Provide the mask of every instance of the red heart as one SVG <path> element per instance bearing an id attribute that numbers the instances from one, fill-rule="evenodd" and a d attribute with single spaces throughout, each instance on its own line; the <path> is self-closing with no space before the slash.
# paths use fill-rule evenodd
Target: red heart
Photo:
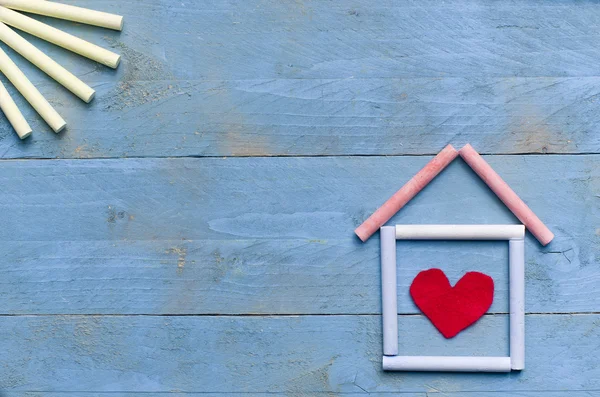
<path id="1" fill-rule="evenodd" d="M 441 269 L 430 269 L 419 273 L 410 287 L 410 293 L 416 305 L 429 319 L 438 330 L 447 338 L 451 338 L 474 323 L 485 314 L 493 302 L 494 288 L 494 283 L 492 278 L 482 273 L 476 272 L 468 272 L 452 287 L 448 279 Z"/>

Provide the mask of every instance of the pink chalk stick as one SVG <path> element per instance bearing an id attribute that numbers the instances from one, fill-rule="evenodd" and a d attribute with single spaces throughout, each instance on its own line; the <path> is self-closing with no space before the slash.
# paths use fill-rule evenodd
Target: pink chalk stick
<path id="1" fill-rule="evenodd" d="M 544 247 L 553 240 L 554 235 L 508 185 L 491 167 L 478 153 L 470 144 L 468 144 L 460 150 L 460 155 L 465 162 L 469 165 L 500 199 L 539 241 Z"/>
<path id="2" fill-rule="evenodd" d="M 360 226 L 355 231 L 356 235 L 364 242 L 366 241 L 413 198 L 428 184 L 449 164 L 458 156 L 458 152 L 452 145 L 448 145 L 433 159 L 398 191 Z"/>

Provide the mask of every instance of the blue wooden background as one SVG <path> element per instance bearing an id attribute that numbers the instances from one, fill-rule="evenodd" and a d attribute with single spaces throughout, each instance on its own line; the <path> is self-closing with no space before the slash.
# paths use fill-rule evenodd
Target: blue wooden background
<path id="1" fill-rule="evenodd" d="M 124 55 L 122 65 L 114 72 L 30 36 L 26 37 L 98 90 L 95 102 L 85 105 L 1 44 L 70 124 L 66 133 L 55 135 L 2 77 L 36 132 L 31 139 L 21 143 L 3 117 L 0 126 L 0 396 L 212 396 L 399 395 L 405 396 L 600 396 L 600 3 L 595 1 L 367 0 L 72 0 L 77 4 L 126 15 L 123 33 L 36 17 Z M 556 234 L 556 240 L 544 249 L 528 234 L 526 245 L 526 371 L 509 374 L 454 374 L 382 373 L 381 366 L 380 282 L 378 237 L 360 244 L 352 230 L 448 142 L 458 146 L 471 142 Z M 398 244 L 400 347 L 407 354 L 503 355 L 508 353 L 507 245 L 500 243 L 403 242 Z M 446 342 L 417 311 L 406 291 L 417 271 L 434 266 L 443 268 L 454 283 L 468 270 L 484 271 L 496 279 L 496 299 L 489 313 L 476 326 Z M 518 223 L 462 160 L 457 160 L 394 219 L 392 223 Z"/>

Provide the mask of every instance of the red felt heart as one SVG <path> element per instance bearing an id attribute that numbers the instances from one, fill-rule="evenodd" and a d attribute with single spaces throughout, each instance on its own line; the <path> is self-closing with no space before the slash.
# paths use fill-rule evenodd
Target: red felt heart
<path id="1" fill-rule="evenodd" d="M 441 333 L 447 338 L 451 338 L 474 323 L 485 314 L 493 302 L 494 288 L 494 283 L 492 278 L 482 273 L 476 272 L 468 272 L 452 287 L 448 279 L 441 269 L 430 269 L 419 273 L 410 287 L 410 293 L 415 303 Z"/>

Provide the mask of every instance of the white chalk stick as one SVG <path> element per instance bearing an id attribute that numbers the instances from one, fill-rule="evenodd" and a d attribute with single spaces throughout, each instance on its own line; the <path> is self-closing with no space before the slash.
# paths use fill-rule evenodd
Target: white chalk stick
<path id="1" fill-rule="evenodd" d="M 394 355 L 398 354 L 398 345 L 397 290 L 396 251 L 395 227 L 391 226 L 384 226 L 380 230 L 381 264 L 382 294 L 382 311 L 383 333 L 383 355 Z"/>
<path id="2" fill-rule="evenodd" d="M 523 225 L 396 225 L 396 238 L 399 240 L 508 240 L 514 238 L 524 238 L 525 229 Z"/>
<path id="3" fill-rule="evenodd" d="M 30 43 L 2 22 L 0 22 L 0 40 L 9 46 L 70 91 L 88 104 L 92 100 L 95 94 L 94 90 L 52 59 Z"/>
<path id="4" fill-rule="evenodd" d="M 45 24 L 34 19 L 2 6 L 0 6 L 0 21 L 59 46 L 112 68 L 116 68 L 120 62 L 120 56 L 110 51 Z"/>
<path id="5" fill-rule="evenodd" d="M 0 81 L 0 108 L 3 112 L 15 130 L 21 140 L 31 136 L 32 130 L 15 103 L 2 83 Z"/>
<path id="6" fill-rule="evenodd" d="M 118 15 L 107 13 L 55 2 L 42 0 L 0 0 L 0 5 L 4 6 L 11 9 L 18 10 L 40 15 L 52 17 L 115 30 L 121 31 L 123 26 L 123 17 Z"/>
<path id="7" fill-rule="evenodd" d="M 513 370 L 524 370 L 525 343 L 525 310 L 524 306 L 525 298 L 525 293 L 524 254 L 524 239 L 509 240 L 509 265 L 510 301 L 510 351 L 511 365 Z"/>
<path id="8" fill-rule="evenodd" d="M 511 372 L 511 361 L 509 357 L 469 357 L 435 356 L 383 356 L 383 370 L 388 371 L 423 371 L 446 372 Z"/>
<path id="9" fill-rule="evenodd" d="M 0 70 L 11 82 L 53 130 L 57 133 L 61 131 L 65 128 L 66 124 L 64 120 L 48 102 L 3 50 L 0 49 Z"/>

